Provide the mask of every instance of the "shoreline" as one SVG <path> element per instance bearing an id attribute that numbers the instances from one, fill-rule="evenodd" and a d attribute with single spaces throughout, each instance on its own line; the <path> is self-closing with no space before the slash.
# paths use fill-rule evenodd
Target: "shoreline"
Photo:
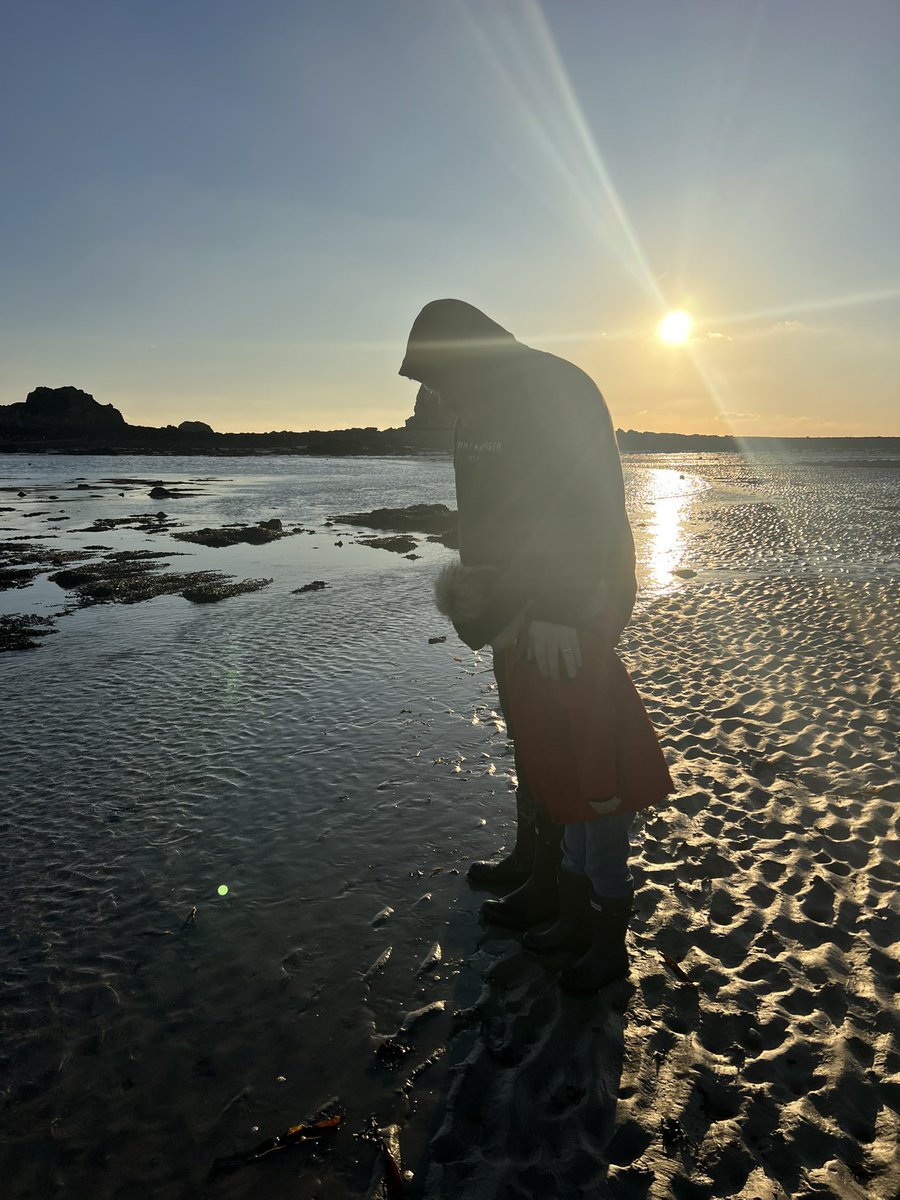
<path id="1" fill-rule="evenodd" d="M 223 446 L 187 442 L 171 445 L 122 444 L 118 445 L 61 442 L 49 445 L 42 442 L 0 443 L 0 455 L 18 456 L 125 457 L 170 458 L 194 457 L 211 458 L 318 458 L 323 457 L 356 458 L 405 457 L 444 458 L 452 455 L 452 446 L 405 442 L 391 431 L 382 431 L 384 444 L 358 443 L 343 430 L 332 434 L 317 435 L 321 445 Z M 900 436 L 820 437 L 813 436 L 780 438 L 760 436 L 737 439 L 712 435 L 683 435 L 649 434 L 617 430 L 620 452 L 627 456 L 697 454 L 746 454 L 749 450 L 761 454 L 778 454 L 788 450 L 846 450 L 851 453 L 870 451 L 893 455 L 900 459 Z M 236 439 L 268 435 L 218 435 Z"/>

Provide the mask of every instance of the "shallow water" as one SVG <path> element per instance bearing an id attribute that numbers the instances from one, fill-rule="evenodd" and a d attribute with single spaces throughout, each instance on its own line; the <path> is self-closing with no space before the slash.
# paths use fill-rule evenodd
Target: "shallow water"
<path id="1" fill-rule="evenodd" d="M 396 1030 L 405 1012 L 444 999 L 448 1010 L 424 1025 L 411 1066 L 445 1043 L 451 1010 L 472 1002 L 462 965 L 481 900 L 456 873 L 510 834 L 512 764 L 487 655 L 427 639 L 449 632 L 430 604 L 430 579 L 451 552 L 421 539 L 416 560 L 354 544 L 357 530 L 325 523 L 343 511 L 452 500 L 452 466 L 446 459 L 0 458 L 0 480 L 30 493 L 0 492 L 0 540 L 27 534 L 58 549 L 100 543 L 114 549 L 172 549 L 171 567 L 274 578 L 268 589 L 201 607 L 176 597 L 71 611 L 38 649 L 0 658 L 0 775 L 6 800 L 0 830 L 5 905 L 1 1167 L 8 1197 L 255 1196 L 261 1183 L 252 1173 L 206 1180 L 211 1161 L 282 1131 L 337 1093 L 348 1107 L 347 1132 L 321 1158 L 304 1150 L 266 1172 L 267 1195 L 316 1195 L 356 1195 L 372 1161 L 371 1145 L 353 1139 L 373 1112 L 382 1122 L 418 1110 L 408 1129 L 412 1159 L 427 1139 L 432 1095 L 427 1069 L 407 1091 L 372 1061 L 376 1037 Z M 659 455 L 626 461 L 627 494 L 637 541 L 642 605 L 697 582 L 791 575 L 862 581 L 896 577 L 897 466 L 744 460 L 735 455 Z M 208 549 L 131 531 L 76 533 L 94 518 L 162 510 L 190 527 L 277 518 L 315 530 L 268 545 Z M 145 485 L 98 493 L 65 491 L 80 478 L 205 479 L 203 496 L 153 502 Z M 55 583 L 0 593 L 0 612 L 58 612 L 67 600 Z M 442 963 L 420 975 L 419 965 L 435 940 L 442 945 Z M 370 979 L 362 975 L 388 946 L 392 955 Z M 73 519 L 55 524 L 25 514 L 45 510 Z M 291 594 L 315 578 L 329 582 L 322 592 Z"/>

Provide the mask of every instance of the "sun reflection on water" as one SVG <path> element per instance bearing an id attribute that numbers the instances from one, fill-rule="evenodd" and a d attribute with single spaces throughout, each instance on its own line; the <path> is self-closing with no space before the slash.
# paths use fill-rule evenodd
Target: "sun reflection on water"
<path id="1" fill-rule="evenodd" d="M 698 494 L 709 487 L 702 479 L 667 468 L 648 468 L 635 473 L 636 493 L 633 517 L 640 588 L 658 591 L 671 588 L 676 581 L 675 571 L 684 568 L 687 533 L 687 522 L 692 501 Z"/>

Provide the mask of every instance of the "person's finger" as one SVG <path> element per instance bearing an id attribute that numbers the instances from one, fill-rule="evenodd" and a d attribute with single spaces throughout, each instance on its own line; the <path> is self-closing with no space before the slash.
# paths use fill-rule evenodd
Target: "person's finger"
<path id="1" fill-rule="evenodd" d="M 583 662 L 580 641 L 576 631 L 573 635 L 573 648 L 574 652 L 573 657 L 576 668 L 576 671 L 581 669 Z"/>
<path id="2" fill-rule="evenodd" d="M 546 640 L 541 636 L 536 635 L 534 640 L 535 654 L 535 660 L 541 674 L 545 677 L 552 677 L 547 644 Z"/>
<path id="3" fill-rule="evenodd" d="M 569 679 L 574 679 L 577 675 L 580 664 L 576 658 L 575 654 L 571 647 L 565 647 L 562 652 L 562 657 L 565 668 L 566 674 Z"/>
<path id="4" fill-rule="evenodd" d="M 546 648 L 547 673 L 552 680 L 558 682 L 560 677 L 559 660 L 559 652 L 557 644 L 553 643 Z"/>

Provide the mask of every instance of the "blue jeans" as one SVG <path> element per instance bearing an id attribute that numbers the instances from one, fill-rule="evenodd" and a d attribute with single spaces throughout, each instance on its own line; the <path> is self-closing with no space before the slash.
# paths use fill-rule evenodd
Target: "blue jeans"
<path id="1" fill-rule="evenodd" d="M 591 820 L 566 824 L 564 828 L 562 870 L 575 874 L 586 875 L 590 880 L 594 892 L 598 897 L 623 898 L 631 894 L 634 882 L 628 863 L 630 848 L 629 834 L 634 814 L 614 812 Z"/>

